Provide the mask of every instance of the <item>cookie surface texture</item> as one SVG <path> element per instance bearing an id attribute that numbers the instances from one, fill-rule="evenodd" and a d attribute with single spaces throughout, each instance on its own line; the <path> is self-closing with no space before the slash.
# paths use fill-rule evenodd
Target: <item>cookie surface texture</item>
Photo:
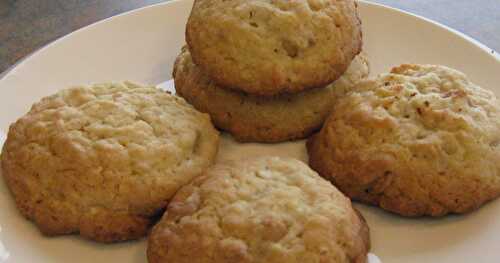
<path id="1" fill-rule="evenodd" d="M 2 174 L 15 199 L 18 208 L 23 215 L 33 221 L 45 235 L 54 235 L 76 233 L 96 241 L 109 242 L 139 238 L 145 235 L 153 217 L 162 212 L 168 201 L 180 187 L 199 175 L 212 163 L 217 151 L 218 133 L 212 125 L 208 115 L 200 113 L 182 99 L 155 88 L 125 82 L 70 88 L 45 98 L 33 105 L 30 111 L 11 126 L 2 153 Z"/>
<path id="2" fill-rule="evenodd" d="M 387 210 L 406 216 L 440 216 L 450 213 L 464 213 L 474 210 L 500 194 L 500 110 L 499 101 L 493 93 L 474 84 L 462 73 L 444 66 L 426 65 L 402 65 L 392 69 L 391 74 L 384 74 L 375 79 L 362 81 L 355 86 L 352 92 L 338 101 L 321 131 L 309 140 L 308 149 L 311 167 L 330 180 L 349 197 L 382 207 Z"/>
<path id="3" fill-rule="evenodd" d="M 324 88 L 319 88 L 294 94 L 290 94 L 271 97 L 260 97 L 246 94 L 241 92 L 223 88 L 217 85 L 197 66 L 192 61 L 189 51 L 185 47 L 175 62 L 174 71 L 175 86 L 177 94 L 183 97 L 196 108 L 202 112 L 209 113 L 215 126 L 232 134 L 238 141 L 247 142 L 279 142 L 307 137 L 313 132 L 320 128 L 333 106 L 335 98 L 340 96 L 350 89 L 355 83 L 368 76 L 369 68 L 367 57 L 363 52 L 355 58 L 346 72 L 338 80 Z"/>
<path id="4" fill-rule="evenodd" d="M 300 161 L 275 157 L 262 157 L 258 159 L 236 163 L 217 164 L 177 193 L 160 222 L 154 227 L 148 241 L 148 258 L 150 263 L 171 262 L 221 262 L 271 262 L 353 262 L 360 263 L 365 262 L 369 248 L 369 230 L 361 215 L 352 208 L 351 203 L 342 193 Z"/>
<path id="5" fill-rule="evenodd" d="M 186 38 L 195 63 L 201 67 L 218 85 L 247 92 L 254 95 L 268 96 L 284 93 L 292 93 L 316 87 L 322 87 L 334 81 L 342 75 L 353 59 L 362 49 L 361 23 L 357 13 L 357 3 L 352 0 L 333 1 L 329 0 L 300 0 L 296 1 L 280 0 L 196 0 L 186 27 Z"/>

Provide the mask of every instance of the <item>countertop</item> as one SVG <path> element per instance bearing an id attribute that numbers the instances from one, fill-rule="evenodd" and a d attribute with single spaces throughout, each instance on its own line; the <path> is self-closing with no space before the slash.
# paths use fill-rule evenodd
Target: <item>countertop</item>
<path id="1" fill-rule="evenodd" d="M 56 39 L 82 27 L 117 14 L 144 6 L 167 1 L 163 0 L 0 0 L 0 72 L 4 71 L 31 53 Z M 493 50 L 500 51 L 500 0 L 420 0 L 416 1 L 396 0 L 375 0 L 375 2 L 402 9 L 434 20 L 464 33 L 481 42 Z"/>

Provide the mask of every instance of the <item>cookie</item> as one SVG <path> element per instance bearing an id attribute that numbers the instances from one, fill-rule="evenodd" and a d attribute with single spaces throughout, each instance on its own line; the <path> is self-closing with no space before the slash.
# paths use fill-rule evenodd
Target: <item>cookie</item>
<path id="1" fill-rule="evenodd" d="M 186 28 L 186 39 L 195 64 L 199 65 L 218 85 L 262 96 L 269 96 L 281 93 L 294 93 L 307 89 L 324 86 L 334 81 L 343 74 L 355 56 L 361 51 L 362 43 L 361 23 L 358 17 L 356 1 L 352 0 L 333 1 L 303 0 L 292 1 L 278 0 L 195 0 Z"/>
<path id="2" fill-rule="evenodd" d="M 103 242 L 111 242 L 138 238 L 144 236 L 154 217 L 161 213 L 174 193 L 182 186 L 198 175 L 214 161 L 218 144 L 218 133 L 212 125 L 208 115 L 198 112 L 181 98 L 152 87 L 145 87 L 126 82 L 126 83 L 101 84 L 88 87 L 76 87 L 63 90 L 36 103 L 27 114 L 11 125 L 2 153 L 2 173 L 21 213 L 36 224 L 43 234 L 50 235 L 77 233 L 87 238 Z"/>
<path id="3" fill-rule="evenodd" d="M 257 159 L 244 162 L 217 164 L 178 192 L 169 204 L 168 209 L 158 224 L 153 228 L 148 241 L 148 258 L 150 263 L 171 262 L 185 263 L 210 262 L 270 262 L 330 262 L 335 263 L 348 262 L 365 263 L 370 245 L 368 227 L 362 216 L 352 208 L 350 200 L 328 182 L 320 177 L 305 164 L 295 159 L 272 157 L 262 157 Z"/>
<path id="4" fill-rule="evenodd" d="M 320 88 L 293 94 L 282 95 L 273 97 L 260 97 L 246 94 L 242 92 L 222 88 L 218 86 L 198 67 L 192 61 L 189 51 L 185 47 L 175 62 L 173 75 L 177 94 L 183 97 L 197 109 L 210 114 L 215 126 L 232 134 L 240 142 L 278 142 L 304 138 L 320 128 L 333 106 L 334 98 L 344 93 L 357 82 L 369 74 L 368 58 L 363 54 L 357 55 L 344 75 L 332 84 L 324 88 Z"/>
<path id="5" fill-rule="evenodd" d="M 342 191 L 351 198 L 365 202 L 404 216 L 442 216 L 449 213 L 465 213 L 478 208 L 486 202 L 497 197 L 500 193 L 500 104 L 494 94 L 474 84 L 462 73 L 444 66 L 428 65 L 402 65 L 392 69 L 391 74 L 382 74 L 378 78 L 361 82 L 347 95 L 338 100 L 330 116 L 319 133 L 309 140 L 307 145 L 311 167 L 330 180 Z"/>

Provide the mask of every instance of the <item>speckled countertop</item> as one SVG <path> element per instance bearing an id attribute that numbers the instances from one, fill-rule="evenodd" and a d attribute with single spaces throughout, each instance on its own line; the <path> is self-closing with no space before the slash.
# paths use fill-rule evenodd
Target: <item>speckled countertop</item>
<path id="1" fill-rule="evenodd" d="M 0 72 L 4 71 L 23 58 L 39 48 L 56 39 L 84 26 L 117 14 L 147 5 L 168 1 L 169 0 L 0 0 Z M 476 39 L 496 51 L 500 51 L 500 0 L 423 0 L 413 1 L 391 0 L 374 0 L 377 2 L 412 12 L 437 21 L 460 31 Z"/>

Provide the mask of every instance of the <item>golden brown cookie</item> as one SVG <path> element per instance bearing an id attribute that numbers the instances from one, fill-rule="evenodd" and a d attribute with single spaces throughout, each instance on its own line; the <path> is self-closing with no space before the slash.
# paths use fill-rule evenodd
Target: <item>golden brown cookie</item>
<path id="1" fill-rule="evenodd" d="M 153 217 L 162 212 L 169 200 L 179 188 L 198 175 L 211 164 L 215 157 L 218 144 L 218 133 L 212 125 L 208 116 L 197 111 L 180 97 L 174 96 L 153 87 L 145 87 L 126 82 L 122 84 L 101 84 L 88 87 L 76 87 L 63 90 L 36 103 L 27 114 L 11 125 L 1 158 L 3 176 L 22 214 L 34 222 L 44 234 L 51 235 L 78 233 L 82 236 L 101 242 L 111 242 L 138 238 L 145 235 Z"/>
<path id="2" fill-rule="evenodd" d="M 330 180 L 342 191 L 351 198 L 379 206 L 387 210 L 406 216 L 419 216 L 423 215 L 440 216 L 450 213 L 464 213 L 475 209 L 500 194 L 500 104 L 494 94 L 470 82 L 463 73 L 443 66 L 425 65 L 403 65 L 392 69 L 392 73 L 380 75 L 377 79 L 363 81 L 354 87 L 352 92 L 337 101 L 331 115 L 325 123 L 321 131 L 307 143 L 311 167 Z"/>
<path id="3" fill-rule="evenodd" d="M 358 17 L 356 2 L 352 0 L 331 1 L 303 0 L 292 1 L 280 0 L 195 0 L 186 28 L 186 38 L 195 63 L 201 67 L 219 86 L 230 88 L 261 96 L 269 96 L 281 93 L 292 93 L 316 87 L 322 87 L 334 81 L 343 74 L 353 59 L 361 50 L 362 44 L 361 23 Z"/>
<path id="4" fill-rule="evenodd" d="M 175 262 L 179 263 L 238 262 L 269 263 L 288 262 L 361 263 L 366 262 L 370 244 L 368 227 L 362 216 L 352 208 L 350 200 L 328 182 L 319 176 L 306 165 L 298 160 L 274 157 L 262 157 L 255 160 L 236 163 L 217 164 L 191 183 L 180 190 L 171 201 L 165 214 L 158 224 L 153 228 L 148 241 L 148 258 L 150 263 Z"/>
<path id="5" fill-rule="evenodd" d="M 277 142 L 305 138 L 314 131 L 320 128 L 334 104 L 334 97 L 342 95 L 361 79 L 367 77 L 369 73 L 369 67 L 367 58 L 363 53 L 357 56 L 343 76 L 333 83 L 324 88 L 320 88 L 295 94 L 290 94 L 271 97 L 260 97 L 246 94 L 242 92 L 220 88 L 198 67 L 193 63 L 188 49 L 184 48 L 175 63 L 173 72 L 177 94 L 183 97 L 196 108 L 201 111 L 209 113 L 216 127 L 228 131 L 239 141 L 248 142 Z"/>

